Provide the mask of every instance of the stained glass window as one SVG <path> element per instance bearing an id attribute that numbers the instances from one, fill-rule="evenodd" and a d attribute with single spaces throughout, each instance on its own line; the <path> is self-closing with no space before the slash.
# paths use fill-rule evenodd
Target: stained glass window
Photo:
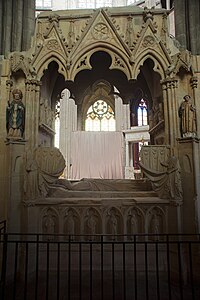
<path id="1" fill-rule="evenodd" d="M 145 100 L 143 99 L 141 99 L 138 105 L 137 113 L 138 125 L 139 126 L 143 126 L 148 124 L 147 115 L 147 104 Z"/>
<path id="2" fill-rule="evenodd" d="M 94 104 L 90 106 L 87 112 L 87 114 L 85 122 L 85 130 L 88 131 L 115 131 L 115 119 L 114 112 L 110 105 L 108 105 L 105 101 L 101 100 L 97 100 Z"/>

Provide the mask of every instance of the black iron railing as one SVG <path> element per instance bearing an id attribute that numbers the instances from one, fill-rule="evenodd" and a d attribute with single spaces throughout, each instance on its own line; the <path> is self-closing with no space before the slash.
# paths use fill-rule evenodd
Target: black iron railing
<path id="1" fill-rule="evenodd" d="M 3 258 L 4 254 L 2 254 L 7 252 L 5 251 L 4 250 L 4 245 L 3 243 L 6 231 L 6 221 L 4 220 L 2 221 L 0 221 L 0 300 L 1 298 L 1 292 L 3 289 L 3 285 L 5 281 L 4 271 L 5 269 L 5 265 L 4 256 Z"/>
<path id="2" fill-rule="evenodd" d="M 200 241 L 198 235 L 136 235 L 132 236 L 118 235 L 71 236 L 57 235 L 30 235 L 5 234 L 1 241 L 3 252 L 3 262 L 1 272 L 1 299 L 25 299 L 29 300 L 46 299 L 70 300 L 74 299 L 105 300 L 139 300 L 150 299 L 154 300 L 181 299 L 200 299 Z"/>
<path id="3" fill-rule="evenodd" d="M 5 234 L 6 232 L 6 220 L 2 220 L 4 221 L 0 221 L 0 234 Z"/>

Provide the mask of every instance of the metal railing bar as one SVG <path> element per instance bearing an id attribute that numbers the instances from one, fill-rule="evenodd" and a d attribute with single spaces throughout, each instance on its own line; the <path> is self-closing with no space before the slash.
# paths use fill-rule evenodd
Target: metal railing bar
<path id="1" fill-rule="evenodd" d="M 91 241 L 90 248 L 90 300 L 94 299 L 93 298 L 93 280 L 92 265 L 93 254 L 92 249 L 93 251 L 92 246 L 93 245 Z"/>
<path id="2" fill-rule="evenodd" d="M 29 245 L 26 241 L 25 248 L 25 273 L 24 288 L 24 300 L 28 299 L 27 298 L 27 289 L 28 273 L 28 247 Z"/>
<path id="3" fill-rule="evenodd" d="M 46 242 L 47 250 L 46 248 L 47 253 L 46 262 L 46 300 L 48 300 L 49 296 L 49 242 Z"/>
<path id="4" fill-rule="evenodd" d="M 3 251 L 2 268 L 1 276 L 0 295 L 2 300 L 4 300 L 5 294 L 6 275 L 7 263 L 7 239 L 8 237 L 6 233 L 4 235 L 3 247 Z"/>
<path id="5" fill-rule="evenodd" d="M 195 300 L 195 293 L 194 286 L 193 273 L 193 269 L 192 254 L 192 250 L 190 241 L 188 245 L 189 247 L 189 261 L 190 275 L 191 285 L 192 295 L 192 299 Z"/>
<path id="6" fill-rule="evenodd" d="M 134 280 L 135 296 L 135 300 L 137 300 L 137 250 L 136 239 L 136 235 L 134 235 Z"/>
<path id="7" fill-rule="evenodd" d="M 145 244 L 145 277 L 146 293 L 146 299 L 148 300 L 149 298 L 149 293 L 148 278 L 148 254 L 147 249 L 148 251 L 147 246 L 147 242 L 145 242 L 144 246 Z"/>
<path id="8" fill-rule="evenodd" d="M 61 299 L 60 298 L 60 243 L 57 243 L 57 253 L 58 251 L 57 256 L 57 300 Z"/>
<path id="9" fill-rule="evenodd" d="M 123 294 L 124 300 L 126 300 L 126 263 L 125 248 L 125 243 L 123 243 Z"/>
<path id="10" fill-rule="evenodd" d="M 177 243 L 178 251 L 178 260 L 179 276 L 179 287 L 181 300 L 183 299 L 183 293 L 182 278 L 182 258 L 181 247 L 181 243 L 179 243 L 181 242 Z"/>
<path id="11" fill-rule="evenodd" d="M 82 300 L 82 243 L 79 243 L 79 300 Z"/>
<path id="12" fill-rule="evenodd" d="M 160 300 L 160 291 L 159 276 L 159 263 L 158 248 L 158 242 L 155 243 L 156 255 L 156 276 L 157 292 L 157 299 Z"/>
<path id="13" fill-rule="evenodd" d="M 36 251 L 36 269 L 35 284 L 35 300 L 39 299 L 37 298 L 38 296 L 38 280 L 39 264 L 39 236 L 37 236 Z"/>
<path id="14" fill-rule="evenodd" d="M 13 289 L 13 300 L 15 300 L 16 296 L 16 290 L 17 274 L 17 270 L 18 254 L 18 243 L 16 243 L 15 248 L 15 258 L 14 269 L 14 273 L 13 284 L 14 282 Z"/>
<path id="15" fill-rule="evenodd" d="M 103 282 L 104 278 L 103 272 L 104 268 L 103 263 L 104 265 L 103 247 L 104 243 L 103 238 L 103 236 L 101 236 L 101 251 L 100 249 L 101 253 L 101 300 L 105 299 L 104 298 L 104 286 Z"/>
<path id="16" fill-rule="evenodd" d="M 115 245 L 113 241 L 112 243 L 112 252 L 111 250 L 112 256 L 112 290 L 113 300 L 115 300 L 115 262 L 114 249 L 114 245 Z"/>
<path id="17" fill-rule="evenodd" d="M 34 244 L 37 242 L 40 244 L 45 244 L 48 242 L 46 241 L 34 241 L 29 240 L 25 241 L 23 240 L 19 240 L 15 239 L 17 240 L 8 240 L 7 243 L 14 244 L 17 242 L 23 244 L 27 242 L 30 244 Z M 178 242 L 182 244 L 188 244 L 189 241 L 192 244 L 199 244 L 199 241 L 194 241 L 188 240 L 182 241 L 184 240 L 179 240 Z M 81 241 L 82 242 L 81 243 L 86 245 L 91 243 L 92 242 L 93 244 L 97 244 L 97 245 L 101 243 L 100 241 L 95 241 L 91 240 L 89 241 Z M 149 244 L 155 244 L 155 241 L 148 240 L 150 241 L 137 241 L 137 244 L 145 244 L 146 242 Z M 123 245 L 124 241 L 115 241 L 115 245 Z M 69 242 L 69 240 L 65 240 L 67 241 L 58 241 L 58 243 L 63 244 L 68 244 Z M 80 241 L 70 241 L 70 244 L 79 244 L 80 242 Z M 109 244 L 107 245 L 114 243 L 111 241 L 105 241 L 107 240 L 103 241 L 104 244 Z M 173 244 L 177 245 L 177 241 L 177 240 L 175 241 L 168 241 L 169 244 Z M 158 241 L 158 244 L 165 245 L 166 245 L 166 241 Z M 134 244 L 134 242 L 132 241 L 127 241 L 124 243 L 129 244 Z M 48 241 L 49 244 L 55 244 L 55 241 Z M 1 243 L 3 243 L 3 241 L 0 242 Z"/>
<path id="18" fill-rule="evenodd" d="M 72 299 L 71 298 L 71 237 L 69 234 L 68 249 L 68 300 Z"/>
<path id="19" fill-rule="evenodd" d="M 168 281 L 168 292 L 169 300 L 171 300 L 171 277 L 170 272 L 171 274 L 170 265 L 170 255 L 169 246 L 169 242 L 167 238 L 167 265 Z"/>

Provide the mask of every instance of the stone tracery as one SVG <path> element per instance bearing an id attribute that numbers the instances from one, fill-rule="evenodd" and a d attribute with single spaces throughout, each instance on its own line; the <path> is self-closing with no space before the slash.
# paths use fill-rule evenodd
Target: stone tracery
<path id="1" fill-rule="evenodd" d="M 5 63 L 2 84 L 2 92 L 4 96 L 4 108 L 13 87 L 22 88 L 26 102 L 27 115 L 25 129 L 25 134 L 27 145 L 24 150 L 30 149 L 37 158 L 30 158 L 27 151 L 26 164 L 26 176 L 24 191 L 24 200 L 37 202 L 39 198 L 50 202 L 49 191 L 49 185 L 56 184 L 57 176 L 62 174 L 65 164 L 63 159 L 57 155 L 60 165 L 58 169 L 54 165 L 50 165 L 38 147 L 46 145 L 40 140 L 43 133 L 48 136 L 48 145 L 53 146 L 54 127 L 55 115 L 54 109 L 60 93 L 66 86 L 70 91 L 71 103 L 69 117 L 77 118 L 73 123 L 80 129 L 83 115 L 86 110 L 86 103 L 94 99 L 101 89 L 116 111 L 118 108 L 118 129 L 130 129 L 128 110 L 131 98 L 137 88 L 142 86 L 148 96 L 149 106 L 153 113 L 148 115 L 149 120 L 151 143 L 159 145 L 165 145 L 171 156 L 185 151 L 176 139 L 180 138 L 178 112 L 178 108 L 183 97 L 182 90 L 194 97 L 195 105 L 197 101 L 198 78 L 194 75 L 191 55 L 186 51 L 182 51 L 171 42 L 166 26 L 166 15 L 148 10 L 138 12 L 138 24 L 134 20 L 134 10 L 127 18 L 127 13 L 123 15 L 123 9 L 120 18 L 115 11 L 101 9 L 92 15 L 86 14 L 83 19 L 78 16 L 69 16 L 67 12 L 57 15 L 39 17 L 37 25 L 32 48 L 25 53 L 13 53 Z M 103 232 L 124 233 L 126 226 L 129 232 L 133 234 L 133 227 L 144 228 L 141 215 L 133 209 L 123 224 L 122 220 L 126 214 L 126 199 L 123 203 L 121 209 L 119 202 L 116 206 L 118 210 L 107 208 L 107 202 L 103 209 L 107 212 L 106 217 L 108 228 Z M 110 56 L 111 62 L 103 71 L 97 64 L 91 64 L 91 57 L 98 52 L 104 52 Z M 70 232 L 77 232 L 86 228 L 91 235 L 94 233 L 91 226 L 83 226 L 75 212 L 69 209 L 68 214 L 64 217 L 67 225 L 67 217 L 74 220 L 74 229 Z M 98 211 L 99 215 L 88 212 L 84 224 L 101 223 L 99 216 L 103 217 L 102 212 Z M 152 149 L 151 155 L 147 154 L 145 158 L 146 162 L 150 161 L 155 166 L 158 162 L 155 153 Z M 160 198 L 161 206 L 171 205 L 169 194 L 164 202 Z M 142 205 L 135 196 L 131 195 L 133 202 L 142 207 Z M 54 152 L 46 154 L 48 159 L 54 161 Z M 101 232 L 104 224 L 92 226 Z M 109 82 L 109 84 L 96 85 L 97 91 L 94 87 L 98 80 L 102 83 Z M 111 214 L 117 219 L 117 224 L 114 220 L 111 227 Z M 170 155 L 160 151 L 158 156 L 162 157 Z M 158 228 L 155 221 L 150 227 Z M 184 166 L 184 161 L 180 158 L 180 166 Z M 187 92 L 185 82 L 190 82 Z M 118 93 L 113 91 L 115 86 L 119 89 Z M 198 136 L 198 121 L 195 136 Z M 66 164 L 70 165 L 70 160 L 68 156 Z M 72 130 L 68 130 L 67 139 L 70 135 Z M 8 81 L 4 87 L 4 78 Z M 119 114 L 120 109 L 123 110 L 123 114 Z M 37 167 L 41 167 L 38 175 Z M 136 218 L 131 220 L 135 212 Z M 52 233 L 54 225 L 50 225 Z M 142 140 L 141 135 L 136 141 Z M 75 187 L 71 182 L 68 186 Z M 88 188 L 88 183 L 82 181 Z M 51 72 L 45 77 L 50 68 Z M 153 199 L 148 205 L 152 206 Z M 167 148 L 169 143 L 172 148 Z M 66 194 L 66 189 L 61 191 Z M 35 184 L 39 179 L 39 185 Z M 181 206 L 181 202 L 175 204 Z M 22 70 L 23 76 L 19 75 Z M 69 203 L 65 206 L 70 207 Z"/>

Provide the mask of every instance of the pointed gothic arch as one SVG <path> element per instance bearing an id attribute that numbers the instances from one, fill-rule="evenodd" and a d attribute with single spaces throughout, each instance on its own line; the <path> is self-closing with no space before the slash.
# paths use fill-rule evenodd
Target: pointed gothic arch
<path id="1" fill-rule="evenodd" d="M 164 79 L 165 77 L 165 69 L 166 71 L 168 67 L 170 63 L 170 62 L 167 58 L 167 57 L 162 56 L 158 51 L 151 49 L 146 49 L 145 51 L 140 53 L 136 59 L 135 62 L 133 70 L 133 78 L 135 78 L 136 79 L 140 71 L 140 67 L 144 64 L 147 59 L 150 59 L 154 62 L 154 66 L 153 70 L 158 73 L 161 77 L 161 79 Z"/>
<path id="2" fill-rule="evenodd" d="M 95 42 L 80 50 L 75 53 L 72 58 L 74 62 L 72 67 L 70 70 L 69 74 L 71 80 L 74 80 L 76 75 L 81 71 L 84 70 L 90 70 L 92 67 L 90 63 L 91 56 L 96 52 L 101 51 L 103 51 L 110 55 L 112 62 L 110 68 L 110 69 L 114 69 L 122 71 L 126 76 L 129 81 L 132 77 L 132 70 L 130 64 L 128 55 L 120 49 L 117 48 L 109 43 Z"/>

